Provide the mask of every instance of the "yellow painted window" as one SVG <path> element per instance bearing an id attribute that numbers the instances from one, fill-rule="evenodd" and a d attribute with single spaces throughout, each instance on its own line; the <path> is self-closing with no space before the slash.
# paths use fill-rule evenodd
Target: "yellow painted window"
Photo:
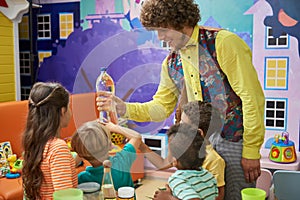
<path id="1" fill-rule="evenodd" d="M 288 58 L 267 58 L 266 61 L 266 74 L 265 87 L 268 89 L 287 89 L 288 69 Z"/>
<path id="2" fill-rule="evenodd" d="M 285 78 L 286 74 L 286 70 L 278 70 L 277 73 L 277 77 L 280 78 Z"/>
<path id="3" fill-rule="evenodd" d="M 273 59 L 267 61 L 267 63 L 269 68 L 276 68 L 276 60 L 271 60 Z"/>
<path id="4" fill-rule="evenodd" d="M 270 87 L 275 87 L 275 80 L 273 79 L 268 79 L 267 81 L 267 85 Z"/>
<path id="5" fill-rule="evenodd" d="M 60 33 L 60 39 L 67 39 L 67 38 L 74 30 L 74 20 L 73 13 L 62 13 L 59 15 Z"/>
<path id="6" fill-rule="evenodd" d="M 285 87 L 286 85 L 286 80 L 284 79 L 282 80 L 277 80 L 277 85 L 280 87 Z"/>
<path id="7" fill-rule="evenodd" d="M 273 70 L 268 70 L 267 73 L 268 77 L 272 78 L 270 77 L 276 77 L 276 70 L 275 70 L 271 69 Z"/>
<path id="8" fill-rule="evenodd" d="M 29 29 L 28 16 L 23 16 L 21 23 L 19 23 L 19 38 L 24 40 L 28 40 L 29 38 Z"/>
<path id="9" fill-rule="evenodd" d="M 286 60 L 280 60 L 279 58 L 278 62 L 278 66 L 277 64 L 278 68 L 286 68 L 287 62 Z"/>
<path id="10" fill-rule="evenodd" d="M 65 24 L 60 24 L 60 29 L 66 29 L 67 27 L 67 25 Z"/>
<path id="11" fill-rule="evenodd" d="M 40 66 L 44 59 L 45 58 L 49 57 L 53 54 L 52 53 L 51 51 L 39 51 L 38 55 L 39 57 L 39 66 Z"/>

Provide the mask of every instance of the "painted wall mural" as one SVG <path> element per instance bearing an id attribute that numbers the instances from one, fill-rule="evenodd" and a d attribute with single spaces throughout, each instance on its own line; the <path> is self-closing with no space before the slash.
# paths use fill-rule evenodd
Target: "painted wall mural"
<path id="1" fill-rule="evenodd" d="M 114 78 L 116 85 L 116 95 L 132 102 L 144 102 L 151 99 L 157 88 L 159 81 L 159 75 L 162 61 L 168 52 L 157 39 L 155 32 L 146 31 L 142 26 L 139 20 L 140 8 L 144 0 L 81 0 L 80 5 L 81 27 L 77 27 L 64 43 L 55 47 L 56 54 L 43 60 L 38 72 L 38 80 L 42 81 L 53 80 L 60 81 L 73 93 L 79 93 L 95 91 L 95 82 L 101 67 L 106 67 L 109 74 Z M 221 0 L 195 0 L 199 5 L 202 18 L 201 25 L 225 28 L 239 35 L 249 45 L 253 52 L 253 61 L 266 96 L 266 102 L 270 105 L 284 105 L 284 109 L 280 106 L 273 108 L 266 107 L 266 142 L 275 134 L 284 131 L 290 132 L 291 139 L 296 142 L 297 149 L 299 149 L 299 134 L 300 128 L 299 121 L 291 121 L 291 119 L 299 119 L 300 105 L 292 105 L 289 101 L 298 102 L 300 97 L 295 85 L 300 75 L 299 44 L 299 3 L 295 0 L 284 1 L 280 0 L 255 0 L 251 1 L 229 0 L 225 2 Z M 173 115 L 167 120 L 160 123 L 144 123 L 132 122 L 137 131 L 144 132 L 155 131 L 173 122 Z M 266 149 L 268 144 L 263 144 Z"/>
<path id="2" fill-rule="evenodd" d="M 38 71 L 38 81 L 56 80 L 62 83 L 67 89 L 73 93 L 79 93 L 95 91 L 95 81 L 99 72 L 100 67 L 106 67 L 116 82 L 116 92 L 118 96 L 123 97 L 128 96 L 127 100 L 142 102 L 150 100 L 155 92 L 159 82 L 160 64 L 169 51 L 162 48 L 160 43 L 156 37 L 156 33 L 147 31 L 142 26 L 139 19 L 140 11 L 141 6 L 144 0 L 81 0 L 80 7 L 82 26 L 74 30 L 74 31 L 62 45 L 58 45 L 55 50 L 56 54 L 48 58 L 45 58 Z M 228 7 L 228 10 L 235 10 L 230 14 L 239 15 L 239 19 L 244 21 L 244 23 L 236 22 L 235 25 L 228 20 L 224 20 L 223 14 L 215 11 L 224 9 L 224 2 L 220 0 L 214 3 L 207 1 L 197 1 L 200 6 L 202 18 L 201 24 L 212 26 L 223 27 L 235 32 L 247 42 L 251 48 L 251 43 L 252 25 L 251 17 L 242 14 L 252 3 L 240 3 L 236 0 L 231 0 L 233 6 Z M 153 123 L 136 123 L 138 127 L 148 127 L 140 130 L 143 131 L 156 128 L 152 126 Z M 162 127 L 167 124 L 171 124 L 174 116 L 172 115 L 167 121 L 159 124 Z"/>
<path id="3" fill-rule="evenodd" d="M 277 0 L 259 0 L 244 13 L 247 15 L 252 15 L 254 20 L 253 27 L 253 62 L 257 70 L 259 79 L 263 87 L 266 99 L 265 116 L 265 123 L 266 127 L 265 140 L 262 151 L 264 155 L 268 154 L 275 135 L 286 131 L 289 132 L 290 139 L 295 142 L 296 149 L 299 151 L 299 121 L 295 119 L 299 119 L 300 107 L 296 102 L 298 102 L 300 98 L 297 85 L 300 75 L 299 65 L 300 67 L 299 50 L 299 39 L 292 35 L 287 31 L 294 29 L 297 25 L 289 28 L 282 25 L 278 16 L 280 8 L 281 10 L 287 13 Z M 295 0 L 294 7 L 300 6 Z M 284 19 L 290 21 L 289 17 L 285 15 Z M 300 33 L 300 28 L 298 27 L 296 32 Z M 281 20 L 283 23 L 283 18 Z"/>
<path id="4" fill-rule="evenodd" d="M 253 5 L 253 1 L 225 0 L 227 1 L 219 0 L 195 0 L 199 5 L 201 17 L 201 20 L 200 24 L 207 26 L 218 27 L 226 29 L 237 34 L 252 48 L 252 36 L 253 20 L 252 16 L 246 15 L 243 13 Z"/>
<path id="5" fill-rule="evenodd" d="M 85 30 L 81 27 L 74 30 L 67 39 L 64 45 L 58 45 L 56 54 L 44 59 L 38 72 L 38 81 L 55 80 L 60 81 L 71 93 L 82 93 L 95 91 L 95 83 L 101 67 L 107 67 L 107 72 L 114 78 L 116 85 L 116 94 L 121 97 L 125 98 L 127 96 L 126 100 L 142 102 L 150 100 L 155 92 L 159 82 L 160 64 L 169 51 L 160 47 L 160 43 L 157 39 L 154 32 L 150 32 L 141 27 L 140 21 L 136 18 L 137 12 L 129 12 L 129 3 L 125 7 L 126 13 L 118 13 L 110 2 L 105 6 L 106 10 L 101 9 L 98 4 L 103 5 L 104 1 L 96 1 L 96 14 L 88 14 L 85 18 L 88 22 L 89 27 Z M 167 124 L 171 124 L 174 116 L 172 115 L 169 119 L 164 122 L 158 123 L 141 123 L 135 122 L 135 127 L 138 131 L 145 132 L 162 128 Z M 128 22 L 129 27 L 129 31 L 123 28 L 124 20 Z M 132 3 L 141 3 L 135 1 Z"/>
<path id="6" fill-rule="evenodd" d="M 271 5 L 273 13 L 273 15 L 271 16 L 267 16 L 264 21 L 264 24 L 273 28 L 273 35 L 276 39 L 277 38 L 281 36 L 283 32 L 288 34 L 298 39 L 298 53 L 300 58 L 300 44 L 299 46 L 300 38 L 300 11 L 300 4 L 298 0 L 267 0 L 267 2 Z"/>

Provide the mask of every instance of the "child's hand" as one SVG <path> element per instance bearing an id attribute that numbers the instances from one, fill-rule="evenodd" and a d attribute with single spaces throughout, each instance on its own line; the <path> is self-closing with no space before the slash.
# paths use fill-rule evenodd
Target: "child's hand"
<path id="1" fill-rule="evenodd" d="M 166 199 L 171 200 L 178 200 L 177 198 L 172 195 L 172 192 L 169 186 L 167 185 L 166 184 L 166 188 L 157 190 L 154 195 L 154 196 L 153 200 L 164 200 Z"/>
<path id="2" fill-rule="evenodd" d="M 106 122 L 102 124 L 111 132 L 120 132 L 120 130 L 119 126 L 109 121 Z"/>
<path id="3" fill-rule="evenodd" d="M 115 124 L 108 120 L 104 118 L 103 120 L 104 122 L 99 121 L 101 120 L 97 120 L 99 124 L 100 123 L 103 125 L 112 133 L 112 132 L 122 134 L 125 132 L 123 131 L 122 131 L 121 127 L 117 124 Z"/>
<path id="4" fill-rule="evenodd" d="M 106 126 L 107 129 L 111 130 L 113 127 L 114 129 L 113 125 L 116 125 L 107 119 L 105 118 L 103 118 L 103 121 L 100 121 L 98 118 L 96 121 L 101 124 L 105 126 Z"/>
<path id="5" fill-rule="evenodd" d="M 84 163 L 83 164 L 83 159 L 77 155 L 76 156 L 74 159 L 75 159 L 75 166 L 78 167 L 83 165 Z"/>

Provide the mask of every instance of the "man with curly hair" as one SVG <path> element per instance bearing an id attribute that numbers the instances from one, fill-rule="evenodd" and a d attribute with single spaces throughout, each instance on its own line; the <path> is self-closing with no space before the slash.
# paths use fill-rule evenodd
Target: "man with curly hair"
<path id="1" fill-rule="evenodd" d="M 211 102 L 213 106 L 219 109 L 223 119 L 223 126 L 221 134 L 214 134 L 211 141 L 217 152 L 222 156 L 226 163 L 225 176 L 225 198 L 230 200 L 241 199 L 240 190 L 247 187 L 255 187 L 255 181 L 260 175 L 260 148 L 263 142 L 265 130 L 264 123 L 264 108 L 265 98 L 253 64 L 251 50 L 244 41 L 235 34 L 223 29 L 215 29 L 197 25 L 200 19 L 200 12 L 197 4 L 192 0 L 146 0 L 142 7 L 140 19 L 145 29 L 157 31 L 158 38 L 168 43 L 172 50 L 163 62 L 158 90 L 151 101 L 143 103 L 125 103 L 119 98 L 108 93 L 100 92 L 97 100 L 98 110 L 109 110 L 112 100 L 116 102 L 117 112 L 122 116 L 137 121 L 161 121 L 167 118 L 175 109 L 181 93 L 185 92 L 188 102 L 197 100 Z"/>

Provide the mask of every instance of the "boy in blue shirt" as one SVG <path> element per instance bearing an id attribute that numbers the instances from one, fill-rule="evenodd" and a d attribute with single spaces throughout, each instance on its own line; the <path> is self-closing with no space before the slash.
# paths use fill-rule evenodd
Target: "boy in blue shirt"
<path id="1" fill-rule="evenodd" d="M 131 167 L 136 158 L 136 151 L 141 143 L 141 136 L 137 133 L 125 130 L 127 129 L 109 122 L 105 124 L 101 124 L 97 121 L 91 121 L 85 123 L 76 131 L 72 137 L 71 144 L 72 148 L 78 155 L 80 157 L 88 161 L 92 165 L 87 167 L 86 166 L 86 170 L 78 174 L 78 184 L 86 182 L 98 182 L 101 186 L 104 171 L 103 162 L 105 160 L 110 160 L 112 164 L 111 171 L 115 189 L 116 190 L 121 187 L 125 186 L 129 186 L 134 187 L 130 172 Z M 129 140 L 121 151 L 116 153 L 114 156 L 109 156 L 109 151 L 112 149 L 111 136 L 110 132 L 113 132 L 123 134 Z"/>

